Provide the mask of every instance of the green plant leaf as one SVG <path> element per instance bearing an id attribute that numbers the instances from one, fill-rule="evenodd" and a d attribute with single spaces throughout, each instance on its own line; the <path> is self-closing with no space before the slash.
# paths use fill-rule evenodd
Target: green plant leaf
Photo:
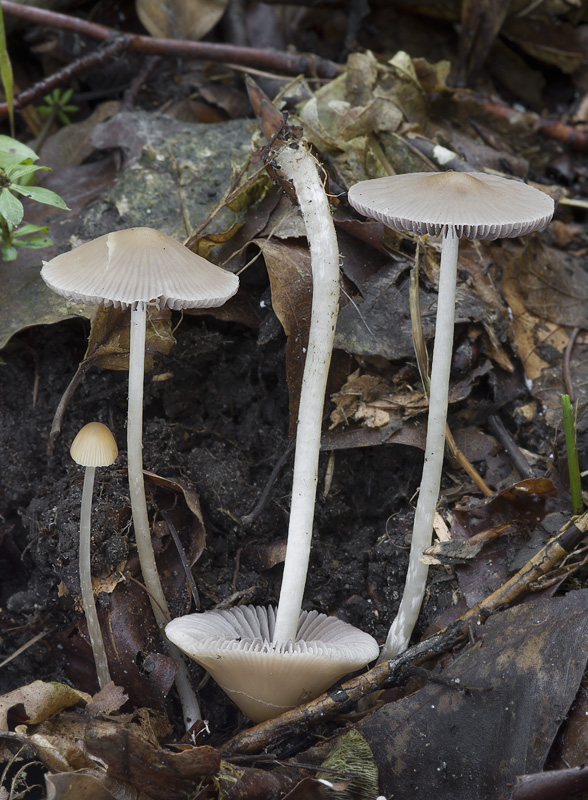
<path id="1" fill-rule="evenodd" d="M 48 236 L 31 236 L 26 238 L 14 237 L 12 240 L 12 246 L 28 249 L 41 249 L 49 246 L 53 244 L 53 240 Z"/>
<path id="2" fill-rule="evenodd" d="M 24 213 L 24 209 L 22 203 L 7 189 L 2 189 L 0 192 L 0 214 L 9 225 L 18 225 L 22 220 Z"/>
<path id="3" fill-rule="evenodd" d="M 32 224 L 28 223 L 19 227 L 14 233 L 15 235 L 20 237 L 29 235 L 32 233 L 48 233 L 48 226 L 39 226 Z"/>
<path id="4" fill-rule="evenodd" d="M 5 151 L 0 149 L 0 168 L 7 172 L 24 163 L 25 161 L 31 163 L 29 159 L 24 159 L 21 155 Z"/>
<path id="5" fill-rule="evenodd" d="M 14 133 L 14 88 L 13 75 L 11 63 L 7 48 L 6 35 L 2 10 L 0 5 L 0 76 L 4 89 L 8 110 L 11 132 Z"/>
<path id="6" fill-rule="evenodd" d="M 38 160 L 38 156 L 34 150 L 9 136 L 4 135 L 0 135 L 0 151 L 20 156 L 19 161 L 20 162 L 30 158 L 33 162 Z"/>
<path id="7" fill-rule="evenodd" d="M 11 181 L 17 181 L 24 177 L 29 175 L 39 170 L 49 171 L 48 167 L 36 165 L 18 165 L 8 170 L 7 169 L 7 174 Z"/>
<path id="8" fill-rule="evenodd" d="M 0 249 L 1 255 L 3 261 L 12 261 L 16 260 L 17 256 L 17 252 L 16 248 L 9 244 L 3 244 Z"/>
<path id="9" fill-rule="evenodd" d="M 43 187 L 29 186 L 21 186 L 14 183 L 11 187 L 11 191 L 16 192 L 21 195 L 29 198 L 37 202 L 49 205 L 66 210 L 70 210 L 64 200 L 56 193 Z"/>

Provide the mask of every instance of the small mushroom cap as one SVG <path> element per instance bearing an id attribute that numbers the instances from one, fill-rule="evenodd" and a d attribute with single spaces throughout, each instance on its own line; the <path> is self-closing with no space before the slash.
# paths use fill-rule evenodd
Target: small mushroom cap
<path id="1" fill-rule="evenodd" d="M 110 466 L 116 459 L 118 455 L 118 449 L 114 438 L 109 428 L 100 422 L 92 422 L 85 425 L 78 433 L 74 439 L 70 448 L 70 455 L 75 462 L 85 467 L 95 467 Z"/>
<path id="2" fill-rule="evenodd" d="M 394 228 L 422 234 L 439 235 L 453 228 L 458 237 L 464 236 L 470 239 L 493 239 L 519 236 L 544 227 L 550 220 L 554 211 L 554 202 L 549 195 L 522 182 L 484 173 L 441 172 L 437 173 L 409 173 L 360 182 L 351 187 L 348 196 L 350 204 L 362 214 L 373 217 Z"/>
<path id="3" fill-rule="evenodd" d="M 272 644 L 275 621 L 275 608 L 244 606 L 227 610 L 188 615 L 173 620 L 166 627 L 166 636 L 185 653 L 204 667 L 220 686 L 252 721 L 257 722 L 272 718 L 318 696 L 346 674 L 361 668 L 378 656 L 379 646 L 371 636 L 348 624 L 315 611 L 301 613 L 296 640 L 285 644 Z"/>
<path id="4" fill-rule="evenodd" d="M 45 262 L 41 272 L 42 278 L 52 290 L 72 301 L 96 305 L 133 307 L 140 303 L 175 309 L 190 308 L 207 308 L 221 305 L 237 292 L 239 282 L 236 276 L 193 253 L 179 242 L 154 229 L 138 227 L 109 233 Z"/>

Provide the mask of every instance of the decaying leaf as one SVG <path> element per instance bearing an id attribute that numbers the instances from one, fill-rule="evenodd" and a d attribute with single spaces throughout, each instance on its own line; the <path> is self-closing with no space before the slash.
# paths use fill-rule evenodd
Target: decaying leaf
<path id="1" fill-rule="evenodd" d="M 92 314 L 90 335 L 84 361 L 84 365 L 116 370 L 128 370 L 128 362 L 130 327 L 130 313 L 128 309 L 97 306 Z M 146 353 L 145 370 L 153 370 L 153 353 L 168 353 L 175 342 L 171 332 L 171 313 L 169 309 L 149 310 L 146 337 Z"/>
<path id="2" fill-rule="evenodd" d="M 540 61 L 555 66 L 565 73 L 572 73 L 582 65 L 583 57 L 582 47 L 576 29 L 571 24 L 545 16 L 543 17 L 510 18 L 504 26 L 502 33 L 506 38 L 515 43 L 527 53 Z"/>
<path id="3" fill-rule="evenodd" d="M 342 790 L 341 800 L 347 797 L 375 798 L 378 794 L 378 768 L 368 742 L 359 731 L 352 729 L 338 740 L 336 745 L 323 762 L 321 766 L 329 770 L 318 773 L 317 778 L 321 777 L 338 786 Z"/>
<path id="4" fill-rule="evenodd" d="M 131 784 L 137 791 L 145 793 L 146 797 L 157 799 L 164 797 L 168 800 L 183 800 L 189 790 L 193 791 L 207 776 L 216 775 L 220 768 L 220 753 L 210 746 L 188 747 L 179 752 L 173 752 L 153 744 L 134 730 L 112 723 L 105 723 L 100 725 L 90 727 L 85 736 L 86 745 L 90 754 L 108 764 L 109 777 Z"/>
<path id="5" fill-rule="evenodd" d="M 270 239 L 271 240 L 255 240 L 262 250 L 269 276 L 272 295 L 272 306 L 288 338 L 286 352 L 286 365 L 290 402 L 290 420 L 297 419 L 298 403 L 304 365 L 304 354 L 310 325 L 312 296 L 312 277 L 310 263 L 310 254 L 307 248 Z"/>
<path id="6" fill-rule="evenodd" d="M 517 275 L 524 303 L 529 311 L 550 322 L 573 327 L 588 327 L 588 276 L 584 264 L 584 257 L 549 246 L 542 237 L 532 237 L 524 248 L 515 250 Z"/>
<path id="7" fill-rule="evenodd" d="M 460 682 L 453 687 L 442 686 L 432 682 L 411 696 L 384 706 L 356 725 L 356 730 L 364 736 L 372 751 L 380 773 L 379 791 L 386 796 L 412 797 L 416 800 L 470 800 L 474 797 L 491 797 L 495 800 L 510 800 L 512 783 L 517 775 L 541 770 L 557 731 L 575 696 L 586 666 L 588 651 L 588 591 L 572 592 L 563 598 L 534 601 L 496 615 L 475 632 L 477 642 L 460 655 L 443 673 L 443 678 Z"/>
<path id="8" fill-rule="evenodd" d="M 335 347 L 363 356 L 381 356 L 391 361 L 414 358 L 414 351 L 409 303 L 408 281 L 404 279 L 404 272 L 411 264 L 403 260 L 386 269 L 382 269 L 372 278 L 367 280 L 362 292 L 363 297 L 356 297 L 340 311 L 335 339 Z M 486 306 L 466 287 L 462 286 L 457 289 L 456 323 L 484 320 L 487 312 Z M 436 295 L 420 293 L 422 323 L 425 339 L 430 340 L 434 335 L 436 311 Z"/>
<path id="9" fill-rule="evenodd" d="M 110 793 L 101 779 L 94 775 L 65 772 L 52 775 L 46 775 L 45 780 L 47 792 L 47 800 L 82 800 L 117 800 L 116 796 Z"/>
<path id="10" fill-rule="evenodd" d="M 487 544 L 479 558 L 464 566 L 455 566 L 461 591 L 470 607 L 490 594 L 505 582 L 513 571 L 538 551 L 548 537 L 540 528 L 541 521 L 551 508 L 551 498 L 557 497 L 557 489 L 549 478 L 534 478 L 521 481 L 503 490 L 490 499 L 468 509 L 454 509 L 453 539 L 467 541 L 472 537 L 502 524 L 511 526 L 505 541 Z"/>
<path id="11" fill-rule="evenodd" d="M 462 7 L 460 42 L 460 75 L 463 80 L 481 69 L 492 46 L 495 38 L 499 33 L 511 5 L 510 0 L 464 0 Z"/>
<path id="12" fill-rule="evenodd" d="M 207 34 L 219 21 L 223 15 L 228 4 L 228 0 L 137 0 L 136 7 L 139 18 L 151 35 L 157 37 L 198 40 Z"/>
<path id="13" fill-rule="evenodd" d="M 547 360 L 541 356 L 542 348 L 549 347 L 560 354 L 564 351 L 569 338 L 563 327 L 539 317 L 529 311 L 526 305 L 527 299 L 520 286 L 517 265 L 517 259 L 508 254 L 509 241 L 503 252 L 495 251 L 495 259 L 503 269 L 502 287 L 505 299 L 512 311 L 514 336 L 512 342 L 513 348 L 518 354 L 528 379 L 533 380 L 537 379 L 548 364 Z M 520 253 L 520 246 L 514 251 Z"/>
<path id="14" fill-rule="evenodd" d="M 124 692 L 123 688 L 110 682 L 92 697 L 91 702 L 87 704 L 86 710 L 89 715 L 110 714 L 120 709 L 127 701 L 128 697 Z"/>
<path id="15" fill-rule="evenodd" d="M 66 708 L 80 704 L 85 705 L 91 700 L 91 696 L 64 684 L 56 682 L 48 683 L 40 680 L 24 686 L 0 697 L 0 731 L 9 731 L 8 720 L 9 713 L 28 724 L 37 724 L 51 717 Z"/>

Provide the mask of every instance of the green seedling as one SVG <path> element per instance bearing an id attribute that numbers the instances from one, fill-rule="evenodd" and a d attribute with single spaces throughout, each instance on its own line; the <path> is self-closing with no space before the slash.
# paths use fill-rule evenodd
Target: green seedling
<path id="1" fill-rule="evenodd" d="M 11 133 L 14 134 L 14 86 L 12 66 L 7 48 L 6 34 L 2 9 L 0 6 L 0 78 L 4 91 L 8 112 Z"/>
<path id="2" fill-rule="evenodd" d="M 584 512 L 584 506 L 582 498 L 581 481 L 576 436 L 576 425 L 575 412 L 568 394 L 561 395 L 564 429 L 565 437 L 572 504 L 572 514 L 578 515 Z"/>
<path id="3" fill-rule="evenodd" d="M 55 88 L 52 92 L 43 98 L 45 105 L 38 106 L 37 110 L 40 115 L 47 118 L 51 118 L 52 122 L 56 118 L 64 125 L 69 125 L 71 121 L 68 115 L 76 112 L 80 109 L 74 105 L 69 103 L 73 93 L 73 89 L 68 89 L 63 91 L 59 88 Z"/>
<path id="4" fill-rule="evenodd" d="M 46 205 L 68 210 L 66 203 L 59 195 L 49 189 L 26 184 L 32 180 L 35 172 L 49 169 L 33 163 L 39 159 L 34 150 L 12 138 L 4 135 L 0 135 L 0 231 L 2 259 L 7 261 L 14 260 L 17 255 L 17 248 L 39 249 L 53 243 L 47 235 L 47 228 L 28 224 L 21 225 L 24 215 L 24 207 L 20 198 L 25 197 Z"/>

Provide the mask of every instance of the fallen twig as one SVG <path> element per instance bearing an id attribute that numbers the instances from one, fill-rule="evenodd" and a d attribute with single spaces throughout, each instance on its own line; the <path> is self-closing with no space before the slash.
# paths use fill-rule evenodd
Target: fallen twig
<path id="1" fill-rule="evenodd" d="M 57 87 L 62 86 L 69 83 L 73 77 L 102 64 L 123 52 L 128 47 L 128 37 L 120 36 L 104 46 L 91 53 L 81 57 L 24 91 L 15 97 L 13 103 L 14 108 L 20 109 L 40 99 Z M 0 103 L 0 120 L 8 115 L 8 103 Z"/>
<path id="2" fill-rule="evenodd" d="M 536 122 L 538 132 L 545 137 L 562 143 L 575 150 L 584 152 L 588 151 L 588 132 L 558 120 L 552 120 L 544 119 L 534 112 L 527 111 L 525 115 L 532 116 Z M 497 117 L 511 122 L 521 116 L 521 112 L 490 97 L 466 90 L 459 89 L 455 91 L 453 96 L 457 99 L 467 100 L 472 99 L 482 104 L 487 111 Z"/>
<path id="3" fill-rule="evenodd" d="M 4 14 L 13 17 L 86 36 L 97 41 L 117 40 L 110 46 L 117 50 L 127 45 L 129 52 L 146 55 L 158 55 L 174 58 L 195 59 L 229 63 L 280 72 L 289 75 L 303 74 L 309 77 L 333 79 L 342 71 L 343 67 L 331 61 L 311 55 L 297 54 L 269 49 L 260 49 L 197 41 L 177 40 L 130 34 L 76 17 L 6 0 L 2 0 L 1 5 Z M 67 82 L 74 72 L 68 71 L 74 68 L 81 72 L 87 68 L 88 60 L 88 55 L 79 61 L 82 67 L 75 67 L 76 62 L 43 81 L 45 88 L 42 93 L 46 93 L 49 89 Z M 36 87 L 16 97 L 13 105 L 19 108 L 37 98 L 36 93 L 33 97 L 28 96 Z M 3 102 L 0 106 L 0 120 L 8 114 L 7 104 Z M 107 47 L 100 54 L 101 59 Z"/>
<path id="4" fill-rule="evenodd" d="M 567 525 L 552 539 L 518 572 L 500 588 L 470 609 L 456 621 L 439 633 L 420 642 L 389 661 L 380 663 L 367 672 L 349 681 L 308 703 L 238 734 L 226 743 L 221 749 L 226 754 L 249 754 L 277 744 L 295 729 L 299 731 L 344 711 L 368 694 L 396 680 L 403 668 L 410 664 L 421 663 L 435 655 L 441 654 L 466 637 L 473 622 L 482 623 L 492 614 L 502 607 L 508 605 L 528 591 L 536 580 L 550 571 L 558 562 L 571 553 L 585 536 L 588 529 L 588 512 Z"/>

